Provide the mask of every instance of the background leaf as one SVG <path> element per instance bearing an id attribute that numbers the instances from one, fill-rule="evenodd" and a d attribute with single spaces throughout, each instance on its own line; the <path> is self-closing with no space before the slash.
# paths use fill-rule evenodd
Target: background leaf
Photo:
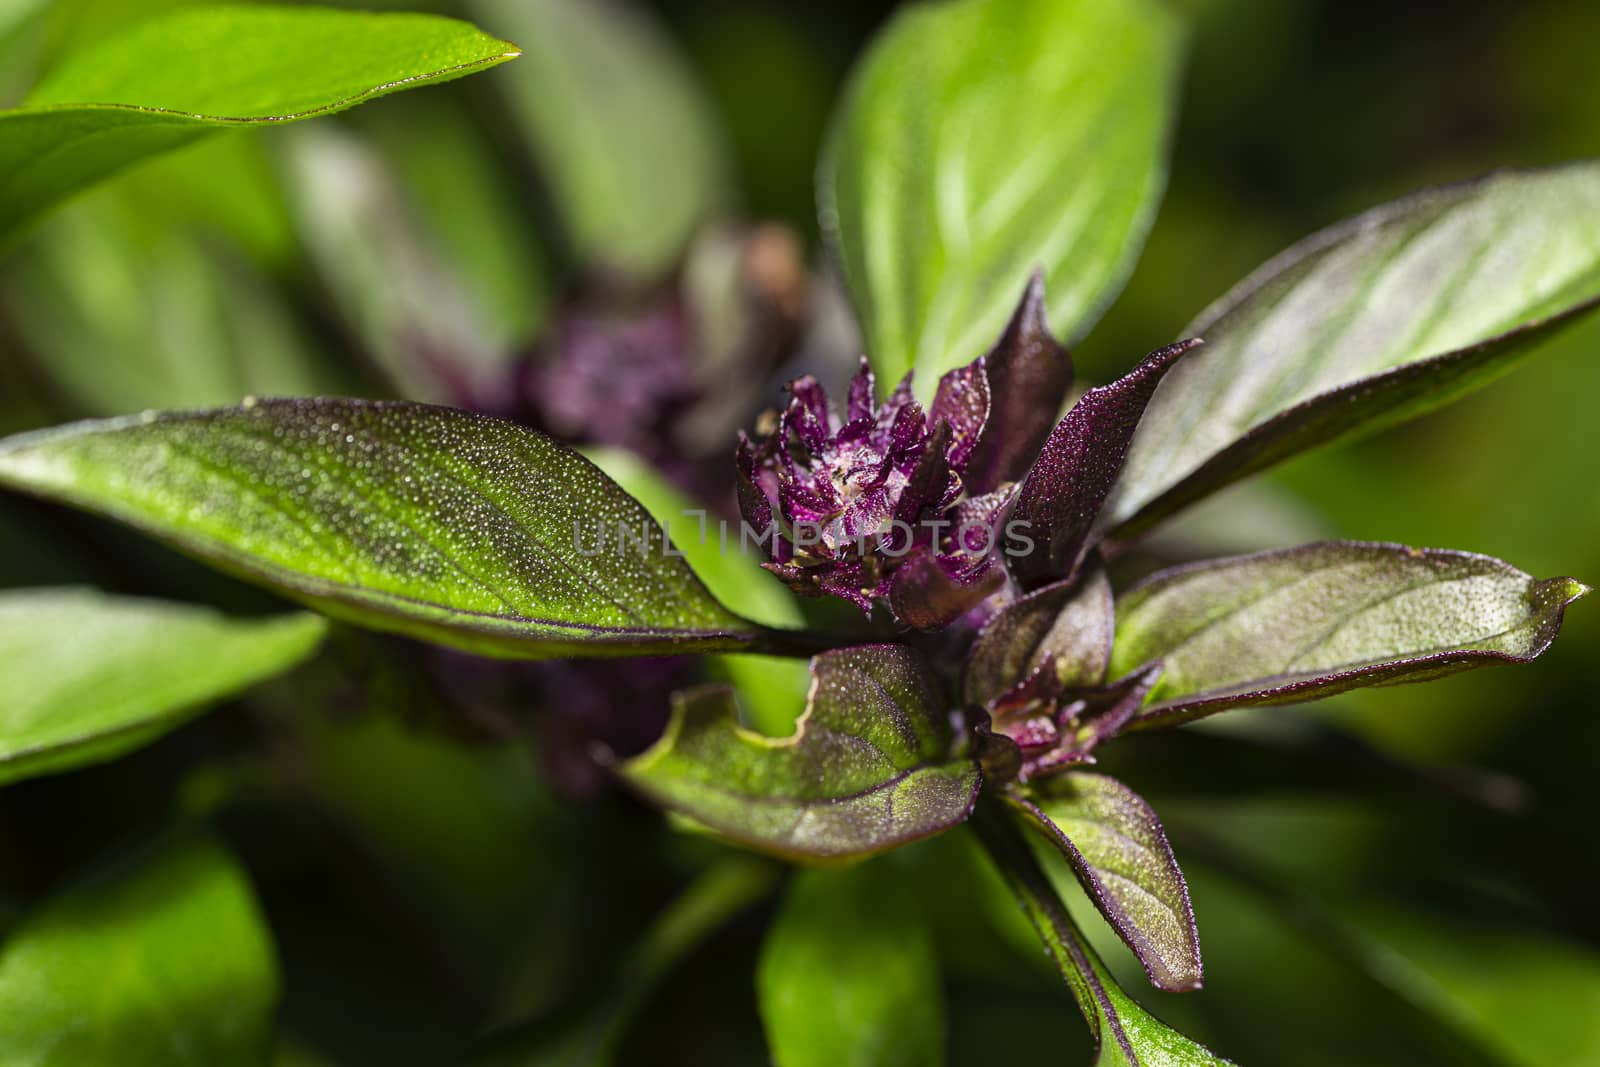
<path id="1" fill-rule="evenodd" d="M 1538 581 L 1498 560 L 1468 553 L 1375 543 L 1327 542 L 1292 549 L 1180 566 L 1154 575 L 1119 599 L 1111 673 L 1114 678 L 1157 660 L 1164 668 L 1137 725 L 1165 724 L 1243 705 L 1295 703 L 1363 686 L 1422 680 L 1496 662 L 1524 662 L 1540 655 L 1557 636 L 1566 606 L 1589 590 L 1568 577 Z"/>
<path id="2" fill-rule="evenodd" d="M 515 57 L 517 49 L 456 20 L 413 14 L 372 14 L 309 8 L 235 6 L 182 11 L 148 22 L 68 59 L 33 89 L 20 108 L 0 114 L 0 239 L 59 201 L 141 159 L 182 145 L 221 128 L 286 122 L 338 111 L 387 93 L 459 77 Z"/>
<path id="3" fill-rule="evenodd" d="M 1438 406 L 1506 371 L 1513 360 L 1600 300 L 1600 163 L 1584 162 L 1533 172 L 1500 174 L 1479 181 L 1423 193 L 1373 210 L 1315 234 L 1268 262 L 1184 329 L 1183 335 L 1204 337 L 1206 346 L 1166 377 L 1151 401 L 1102 524 L 1128 536 L 1228 483 L 1286 457 L 1358 430 L 1373 430 Z"/>
<path id="4" fill-rule="evenodd" d="M 199 708 L 294 667 L 317 650 L 328 628 L 324 619 L 301 613 L 261 619 L 230 618 L 207 609 L 171 603 L 102 595 L 88 589 L 23 589 L 0 593 L 0 675 L 7 679 L 7 699 L 0 706 L 0 784 L 107 760 L 141 746 L 177 726 Z"/>
<path id="5" fill-rule="evenodd" d="M 215 844 L 191 841 L 168 844 L 103 870 L 63 891 L 13 931 L 0 949 L 0 1061 L 44 1067 L 84 1067 L 103 1064 L 180 1065 L 265 1064 L 269 1057 L 273 1006 L 278 996 L 273 946 L 242 869 Z"/>
<path id="6" fill-rule="evenodd" d="M 791 858 L 831 858 L 875 853 L 944 830 L 963 821 L 971 809 L 981 777 L 973 760 L 950 759 L 951 730 L 923 657 L 899 645 L 863 645 L 824 653 L 812 660 L 813 684 L 807 707 L 792 737 L 773 740 L 740 727 L 729 692 L 714 686 L 679 694 L 667 732 L 653 748 L 620 766 L 620 774 L 650 798 L 750 847 Z"/>
<path id="7" fill-rule="evenodd" d="M 1167 991 L 1199 989 L 1203 975 L 1198 935 L 1187 886 L 1158 819 L 1145 801 L 1123 784 L 1104 775 L 1074 772 L 1046 780 L 1031 798 L 1011 797 L 1012 803 L 1067 860 L 1097 908 L 1138 957 L 1154 985 Z"/>
<path id="8" fill-rule="evenodd" d="M 726 196 L 727 170 L 720 130 L 694 77 L 649 12 L 611 0 L 473 0 L 471 7 L 486 26 L 520 40 L 528 50 L 528 62 L 516 65 L 504 86 L 514 113 L 529 137 L 581 264 L 587 270 L 637 283 L 653 282 L 673 267 L 696 230 Z"/>
<path id="9" fill-rule="evenodd" d="M 996 340 L 1035 266 L 1045 270 L 1051 324 L 1069 342 L 1082 336 L 1122 283 L 1142 243 L 1164 183 L 1164 159 L 1179 61 L 1180 23 L 1163 5 L 1149 0 L 960 0 L 909 6 L 883 32 L 860 65 L 832 132 L 818 180 L 822 221 L 838 247 L 879 383 L 887 390 L 914 366 L 925 403 L 941 373 L 973 361 Z"/>
<path id="10" fill-rule="evenodd" d="M 917 890 L 880 862 L 841 870 L 808 870 L 797 872 L 765 941 L 755 982 L 774 1063 L 781 1067 L 937 1067 L 944 1062 L 944 1021 L 938 961 L 931 933 L 919 908 L 905 896 Z"/>
<path id="11" fill-rule="evenodd" d="M 645 510 L 581 456 L 535 432 L 501 420 L 423 405 L 345 400 L 267 400 L 235 408 L 83 423 L 0 441 L 0 483 L 120 519 L 208 560 L 348 620 L 478 652 L 521 658 L 729 649 L 749 643 L 754 629 L 719 605 L 682 560 L 666 553 Z M 619 545 L 618 524 L 655 536 L 647 550 Z"/>

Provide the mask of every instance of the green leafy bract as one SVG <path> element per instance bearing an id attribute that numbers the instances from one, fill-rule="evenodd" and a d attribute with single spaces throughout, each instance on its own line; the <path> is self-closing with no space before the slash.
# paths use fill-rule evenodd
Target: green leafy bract
<path id="1" fill-rule="evenodd" d="M 1147 663 L 1160 662 L 1164 669 L 1135 727 L 1183 721 L 1230 707 L 1299 702 L 1364 686 L 1422 680 L 1497 662 L 1524 662 L 1541 655 L 1558 633 L 1566 606 L 1589 590 L 1570 577 L 1538 581 L 1507 564 L 1482 555 L 1377 543 L 1325 542 L 1282 551 L 1221 559 L 1174 568 L 1147 579 L 1119 599 L 1111 675 L 1119 677 Z"/>
<path id="2" fill-rule="evenodd" d="M 230 618 L 201 607 L 102 595 L 90 590 L 53 588 L 0 592 L 0 676 L 6 679 L 7 700 L 0 707 L 0 784 L 107 760 L 145 744 L 182 723 L 190 713 L 294 666 L 317 650 L 327 630 L 326 620 L 304 613 L 262 619 Z"/>
<path id="3" fill-rule="evenodd" d="M 974 760 L 951 758 L 952 731 L 923 657 L 901 645 L 864 645 L 822 653 L 813 660 L 811 697 L 792 737 L 775 740 L 739 726 L 731 691 L 714 685 L 678 695 L 669 729 L 653 748 L 619 766 L 622 777 L 660 804 L 752 848 L 795 859 L 841 858 L 875 853 L 944 830 L 963 821 L 971 810 L 981 778 Z"/>
<path id="4" fill-rule="evenodd" d="M 1582 162 L 1536 172 L 1511 173 L 1420 194 L 1376 209 L 1309 237 L 1266 264 L 1182 331 L 1205 339 L 1206 347 L 1172 371 L 1157 389 L 1132 444 L 1120 481 L 1100 521 L 1117 538 L 1129 537 L 1232 481 L 1307 449 L 1354 432 L 1381 428 L 1447 402 L 1508 369 L 1513 360 L 1600 301 L 1600 162 Z"/>
<path id="5" fill-rule="evenodd" d="M 263 5 L 197 8 L 154 19 L 69 59 L 34 88 L 20 108 L 0 113 L 0 240 L 61 200 L 138 161 L 226 128 L 293 121 L 339 111 L 388 93 L 463 76 L 515 57 L 519 50 L 460 21 L 417 14 L 377 14 Z"/>
<path id="6" fill-rule="evenodd" d="M 1142 243 L 1165 180 L 1165 153 L 1179 63 L 1180 19 L 1155 0 L 959 0 L 909 6 L 890 24 L 861 65 L 831 135 L 819 177 L 820 214 L 840 253 L 878 379 L 886 389 L 915 367 L 922 400 L 928 400 L 941 373 L 974 361 L 999 336 L 1031 271 L 1043 268 L 1054 328 L 1069 341 L 1081 336 L 1122 283 Z"/>
<path id="7" fill-rule="evenodd" d="M 424 405 L 327 399 L 253 401 L 233 408 L 86 422 L 0 441 L 0 483 L 125 521 L 223 568 L 275 588 L 340 618 L 478 652 L 517 658 L 729 650 L 749 644 L 757 629 L 718 604 L 684 561 L 668 551 L 647 512 L 587 460 L 541 434 L 502 420 Z"/>

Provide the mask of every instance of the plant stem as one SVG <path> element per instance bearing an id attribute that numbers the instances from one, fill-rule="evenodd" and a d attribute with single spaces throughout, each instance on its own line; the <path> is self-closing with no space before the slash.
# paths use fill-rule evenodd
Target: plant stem
<path id="1" fill-rule="evenodd" d="M 982 845 L 1038 934 L 1065 981 L 1097 1041 L 1104 1041 L 1104 1021 L 1117 1019 L 1117 1011 L 1106 990 L 1104 968 L 1046 876 L 1009 811 L 997 797 L 981 796 L 971 822 Z"/>

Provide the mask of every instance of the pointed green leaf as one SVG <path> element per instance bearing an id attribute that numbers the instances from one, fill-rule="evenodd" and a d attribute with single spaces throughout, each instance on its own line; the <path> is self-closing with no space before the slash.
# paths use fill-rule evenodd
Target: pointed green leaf
<path id="1" fill-rule="evenodd" d="M 64 890 L 8 935 L 0 952 L 0 1062 L 38 1067 L 78 1067 L 107 1064 L 189 1067 L 214 1064 L 265 1065 L 270 1059 L 272 1018 L 278 983 L 272 943 L 243 871 L 228 854 L 209 842 L 175 842 L 115 864 Z"/>
<path id="2" fill-rule="evenodd" d="M 525 43 L 529 59 L 513 67 L 504 85 L 514 117 L 520 120 L 584 268 L 601 274 L 649 284 L 671 269 L 727 191 L 728 175 L 721 134 L 704 93 L 662 27 L 644 6 L 612 0 L 475 0 L 468 6 L 487 27 Z"/>
<path id="3" fill-rule="evenodd" d="M 7 699 L 0 706 L 0 784 L 108 760 L 147 743 L 181 724 L 195 711 L 295 666 L 317 650 L 327 630 L 325 619 L 302 613 L 262 619 L 230 618 L 204 608 L 99 594 L 91 590 L 54 588 L 0 592 L 0 676 L 6 679 Z"/>
<path id="4" fill-rule="evenodd" d="M 953 732 L 922 656 L 899 645 L 865 645 L 828 652 L 814 658 L 811 695 L 793 736 L 775 740 L 740 727 L 730 691 L 714 685 L 678 695 L 668 731 L 651 750 L 619 766 L 623 777 L 654 801 L 750 847 L 790 858 L 838 858 L 879 852 L 957 825 L 969 814 L 981 779 L 974 760 L 950 758 Z"/>
<path id="5" fill-rule="evenodd" d="M 1009 797 L 1014 807 L 1062 853 L 1095 905 L 1139 959 L 1154 985 L 1165 990 L 1184 991 L 1200 988 L 1203 976 L 1198 934 L 1186 884 L 1159 820 L 1144 800 L 1122 783 L 1102 775 L 1073 771 L 1043 782 L 1032 799 L 1016 795 Z"/>
<path id="6" fill-rule="evenodd" d="M 1156 660 L 1164 664 L 1161 676 L 1135 726 L 1170 724 L 1236 706 L 1301 702 L 1360 687 L 1423 680 L 1496 662 L 1526 662 L 1543 653 L 1558 633 L 1566 606 L 1589 590 L 1569 577 L 1539 581 L 1498 560 L 1476 554 L 1377 543 L 1329 542 L 1181 566 L 1154 575 L 1119 599 L 1112 669 L 1115 678 Z"/>
<path id="7" fill-rule="evenodd" d="M 261 5 L 189 9 L 155 19 L 70 58 L 36 86 L 20 108 L 0 113 L 0 240 L 58 202 L 136 162 L 227 128 L 294 121 L 343 110 L 380 95 L 463 76 L 515 57 L 518 49 L 457 20 L 414 14 L 375 14 Z"/>
<path id="8" fill-rule="evenodd" d="M 719 605 L 683 560 L 668 552 L 646 511 L 587 460 L 541 434 L 501 420 L 426 405 L 329 399 L 252 401 L 240 407 L 86 422 L 0 441 L 0 483 L 127 522 L 213 564 L 355 623 L 492 655 L 520 658 L 729 650 L 749 644 L 756 628 Z M 650 543 L 622 543 L 620 529 Z"/>
<path id="9" fill-rule="evenodd" d="M 1313 235 L 1272 260 L 1200 316 L 1181 335 L 1204 337 L 1207 346 L 1168 374 L 1147 409 L 1102 522 L 1117 538 L 1130 536 L 1219 488 L 1290 456 L 1357 431 L 1377 430 L 1442 404 L 1495 377 L 1548 336 L 1600 302 L 1600 162 L 1583 162 L 1541 171 L 1499 174 L 1480 181 L 1423 193 L 1376 209 Z"/>
<path id="10" fill-rule="evenodd" d="M 973 821 L 986 850 L 1043 943 L 1050 958 L 1065 979 L 1098 1045 L 1095 1067 L 1229 1067 L 1230 1063 L 1158 1020 L 1120 988 L 1078 928 L 1005 808 L 981 806 Z"/>
<path id="11" fill-rule="evenodd" d="M 910 5 L 890 24 L 861 63 L 832 132 L 819 177 L 820 214 L 838 249 L 880 384 L 887 388 L 915 367 L 922 399 L 928 400 L 940 374 L 973 361 L 1000 335 L 1031 271 L 1040 266 L 1046 275 L 1051 323 L 1068 342 L 1082 336 L 1123 282 L 1140 248 L 1165 181 L 1165 155 L 1179 63 L 1181 23 L 1165 4 L 1151 0 L 958 0 Z"/>
<path id="12" fill-rule="evenodd" d="M 756 980 L 759 1003 L 774 1063 L 779 1067 L 937 1067 L 944 1062 L 944 1022 L 938 963 L 931 932 L 922 913 L 903 896 L 917 891 L 877 863 L 840 870 L 808 870 L 797 872 L 764 944 Z"/>

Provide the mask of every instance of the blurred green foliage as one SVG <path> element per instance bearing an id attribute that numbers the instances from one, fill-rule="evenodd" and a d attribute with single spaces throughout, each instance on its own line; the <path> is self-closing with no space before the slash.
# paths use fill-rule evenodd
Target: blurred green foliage
<path id="1" fill-rule="evenodd" d="M 776 898 L 737 873 L 686 899 L 728 851 L 700 836 L 659 834 L 659 818 L 622 794 L 558 801 L 538 772 L 535 700 L 512 707 L 514 723 L 463 721 L 404 665 L 417 650 L 351 639 L 299 674 L 116 763 L 0 790 L 0 1002 L 38 939 L 164 879 L 173 911 L 118 951 L 172 973 L 162 934 L 204 943 L 184 908 L 225 909 L 243 955 L 204 958 L 252 1008 L 270 999 L 271 973 L 243 887 L 248 876 L 282 962 L 281 1063 L 452 1063 L 483 1037 L 517 1063 L 549 1063 L 571 1035 L 603 1032 L 619 1063 L 751 1064 L 764 1056 L 752 975 Z M 0 431 L 98 414 L 222 403 L 250 391 L 446 398 L 435 356 L 443 349 L 484 388 L 543 338 L 562 307 L 597 294 L 625 309 L 667 289 L 697 217 L 783 220 L 816 252 L 810 169 L 848 64 L 893 5 L 877 0 L 837 12 L 768 0 L 659 0 L 648 5 L 648 48 L 671 48 L 661 88 L 623 94 L 668 116 L 629 115 L 651 137 L 687 129 L 694 167 L 668 174 L 651 150 L 619 175 L 607 150 L 569 146 L 570 125 L 526 122 L 538 78 L 514 66 L 303 129 L 232 134 L 146 165 L 66 206 L 0 261 Z M 1538 666 L 1349 696 L 1319 708 L 1237 713 L 1185 735 L 1139 738 L 1107 762 L 1157 807 L 1189 874 L 1207 963 L 1207 989 L 1182 996 L 1153 993 L 1107 930 L 1099 947 L 1121 980 L 1159 1015 L 1239 1062 L 1292 1066 L 1600 1063 L 1600 919 L 1591 892 L 1600 842 L 1598 613 L 1575 609 L 1564 637 Z M 1171 0 L 1196 20 L 1168 193 L 1131 284 L 1074 357 L 1091 379 L 1119 374 L 1266 257 L 1318 227 L 1423 185 L 1600 153 L 1599 7 L 1589 1 Z M 1276 515 L 1348 536 L 1484 551 L 1536 573 L 1600 577 L 1600 455 L 1591 408 L 1600 390 L 1600 322 L 1592 321 L 1543 349 L 1508 378 L 1420 421 L 1296 461 L 1267 478 L 1275 497 L 1227 536 L 1287 545 Z M 871 863 L 908 868 L 898 902 L 935 926 L 953 1062 L 1088 1056 L 1070 1002 L 963 839 L 952 836 Z M 255 613 L 273 604 L 104 525 L 0 498 L 0 582 L 8 588 L 87 579 L 124 594 L 172 591 Z M 27 0 L 0 8 L 0 102 L 11 104 L 62 58 L 175 1 Z M 173 820 L 208 820 L 242 863 L 188 851 L 120 889 L 54 891 L 109 853 L 159 836 Z M 541 6 L 418 0 L 390 6 L 476 17 L 488 32 L 518 41 Z M 634 955 L 672 900 L 727 900 L 652 962 Z M 791 673 L 752 671 L 760 723 L 776 733 L 801 702 Z M 578 104 L 615 104 L 597 87 L 565 86 Z M 686 174 L 727 176 L 707 202 Z"/>

